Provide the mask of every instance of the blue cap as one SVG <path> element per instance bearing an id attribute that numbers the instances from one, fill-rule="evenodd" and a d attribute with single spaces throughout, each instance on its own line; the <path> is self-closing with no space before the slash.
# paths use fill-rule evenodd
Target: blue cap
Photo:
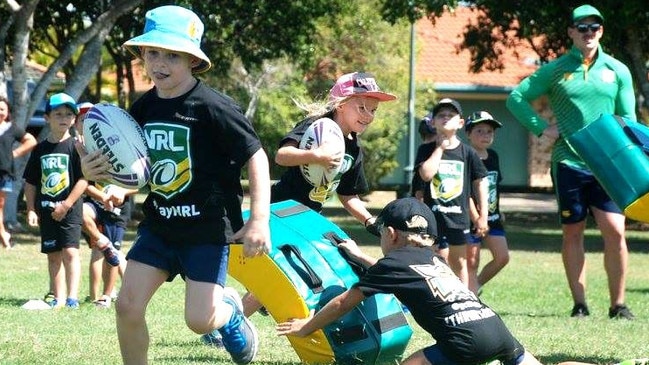
<path id="1" fill-rule="evenodd" d="M 123 45 L 127 50 L 137 57 L 141 58 L 140 47 L 144 46 L 149 47 L 155 47 L 177 52 L 187 53 L 199 58 L 202 62 L 191 70 L 195 73 L 199 73 L 207 71 L 211 66 L 211 62 L 207 56 L 200 48 L 201 39 L 204 31 L 204 25 L 198 16 L 192 11 L 183 7 L 172 5 L 158 7 L 148 11 L 145 17 L 146 20 L 143 34 L 126 41 Z"/>
<path id="2" fill-rule="evenodd" d="M 48 114 L 53 110 L 61 106 L 66 105 L 73 111 L 75 115 L 79 115 L 79 109 L 76 102 L 72 97 L 65 93 L 59 93 L 51 96 L 48 101 L 46 106 L 45 113 Z"/>

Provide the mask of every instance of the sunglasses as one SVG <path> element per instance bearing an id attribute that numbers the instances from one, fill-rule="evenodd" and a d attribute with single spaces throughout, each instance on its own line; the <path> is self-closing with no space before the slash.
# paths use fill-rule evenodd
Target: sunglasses
<path id="1" fill-rule="evenodd" d="M 580 34 L 581 33 L 585 33 L 589 31 L 587 30 L 591 30 L 594 33 L 600 30 L 600 29 L 602 25 L 598 23 L 593 23 L 589 24 L 579 23 L 574 26 Z"/>

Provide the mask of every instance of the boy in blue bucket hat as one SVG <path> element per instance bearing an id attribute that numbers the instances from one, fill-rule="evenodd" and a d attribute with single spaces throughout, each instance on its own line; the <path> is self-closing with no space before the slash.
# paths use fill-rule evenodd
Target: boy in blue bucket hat
<path id="1" fill-rule="evenodd" d="M 148 302 L 160 286 L 180 274 L 186 282 L 185 321 L 190 329 L 199 334 L 218 333 L 235 363 L 246 364 L 253 360 L 258 350 L 258 338 L 255 328 L 243 315 L 240 296 L 233 288 L 225 288 L 230 242 L 243 242 L 245 254 L 251 257 L 269 252 L 270 246 L 269 216 L 270 212 L 270 184 L 268 160 L 253 126 L 232 99 L 212 89 L 193 75 L 209 70 L 211 62 L 199 46 L 204 27 L 198 16 L 190 10 L 177 6 L 162 6 L 147 12 L 144 33 L 124 43 L 124 47 L 142 60 L 147 73 L 156 85 L 132 105 L 130 112 L 143 129 L 147 138 L 152 168 L 152 178 L 148 185 L 150 191 L 143 205 L 144 219 L 138 228 L 137 237 L 127 256 L 128 263 L 116 304 L 118 334 L 123 362 L 127 364 L 146 364 L 149 341 L 145 315 Z M 97 152 L 84 157 L 83 166 L 85 175 L 96 181 L 105 178 L 107 158 Z M 250 182 L 251 206 L 249 219 L 244 225 L 241 209 L 243 190 L 240 182 L 243 165 L 247 165 Z"/>

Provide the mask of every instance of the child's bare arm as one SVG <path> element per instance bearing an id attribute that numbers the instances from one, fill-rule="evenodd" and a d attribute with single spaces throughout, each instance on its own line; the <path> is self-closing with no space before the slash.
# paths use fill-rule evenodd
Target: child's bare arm
<path id="1" fill-rule="evenodd" d="M 79 179 L 75 184 L 72 190 L 67 198 L 57 205 L 52 213 L 52 218 L 57 221 L 61 221 L 67 214 L 67 213 L 77 200 L 80 199 L 84 192 L 86 191 L 88 184 L 87 180 L 83 179 Z"/>
<path id="2" fill-rule="evenodd" d="M 488 231 L 488 220 L 487 222 L 488 214 L 488 181 L 486 177 L 481 179 L 477 179 L 473 181 L 473 189 L 479 193 L 477 194 L 478 202 L 477 208 L 478 214 L 478 218 L 475 223 L 476 229 L 476 233 L 480 236 L 484 236 Z"/>

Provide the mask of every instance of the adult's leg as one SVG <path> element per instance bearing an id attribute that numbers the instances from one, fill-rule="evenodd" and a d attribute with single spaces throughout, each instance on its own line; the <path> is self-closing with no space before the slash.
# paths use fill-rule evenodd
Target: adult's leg
<path id="1" fill-rule="evenodd" d="M 146 307 L 156 290 L 164 283 L 168 276 L 167 272 L 131 259 L 126 270 L 116 304 L 116 323 L 118 336 L 123 363 L 131 365 L 148 364 L 149 336 L 145 316 Z"/>
<path id="2" fill-rule="evenodd" d="M 510 259 L 507 241 L 505 236 L 500 236 L 488 235 L 483 240 L 483 242 L 490 251 L 492 255 L 492 260 L 485 264 L 477 278 L 478 284 L 483 285 L 489 281 L 508 264 Z"/>
<path id="3" fill-rule="evenodd" d="M 604 265 L 607 275 L 611 309 L 617 305 L 623 305 L 625 300 L 625 283 L 627 270 L 628 256 L 628 250 L 625 235 L 625 219 L 624 215 L 615 213 L 607 212 L 596 208 L 592 208 L 594 218 L 597 223 L 602 235 L 604 243 Z"/>
<path id="4" fill-rule="evenodd" d="M 574 223 L 562 225 L 563 234 L 562 243 L 562 256 L 564 268 L 573 300 L 575 304 L 586 304 L 586 269 L 584 243 L 584 237 L 585 221 Z"/>

